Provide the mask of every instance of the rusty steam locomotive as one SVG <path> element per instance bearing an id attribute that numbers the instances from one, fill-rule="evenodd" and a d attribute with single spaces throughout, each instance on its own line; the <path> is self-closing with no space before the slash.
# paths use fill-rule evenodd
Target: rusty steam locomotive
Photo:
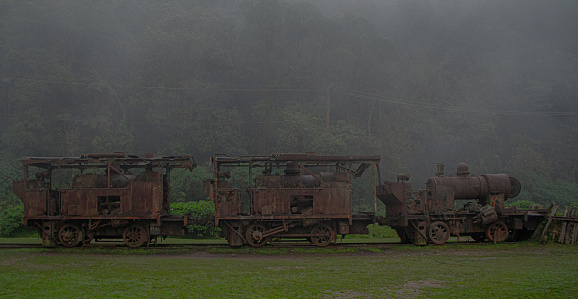
<path id="1" fill-rule="evenodd" d="M 279 241 L 284 238 L 294 238 L 305 239 L 318 246 L 325 246 L 335 241 L 338 234 L 368 234 L 367 226 L 374 222 L 374 213 L 353 214 L 352 203 L 352 189 L 351 180 L 362 175 L 369 168 L 376 169 L 381 157 L 339 156 L 317 156 L 313 154 L 274 154 L 270 156 L 248 156 L 234 157 L 223 155 L 215 155 L 212 159 L 214 178 L 205 182 L 205 191 L 215 204 L 215 224 L 220 227 L 230 245 L 237 246 L 247 243 L 254 247 L 260 247 L 271 241 Z M 230 168 L 242 167 L 247 177 L 244 183 L 230 186 Z"/>
<path id="2" fill-rule="evenodd" d="M 510 236 L 516 240 L 528 240 L 539 225 L 546 218 L 547 210 L 520 210 L 515 207 L 508 207 L 504 205 L 505 201 L 518 195 L 521 189 L 521 184 L 517 179 L 504 174 L 489 174 L 477 176 L 470 175 L 468 167 L 465 163 L 459 163 L 455 177 L 445 177 L 443 171 L 443 165 L 438 165 L 438 174 L 427 181 L 426 190 L 412 190 L 411 184 L 407 182 L 407 176 L 398 176 L 398 182 L 386 182 L 376 187 L 376 195 L 386 206 L 386 217 L 379 217 L 379 222 L 390 226 L 396 230 L 402 242 L 423 245 L 429 242 L 436 244 L 444 244 L 450 236 L 470 236 L 477 241 L 488 239 L 493 242 L 503 242 Z"/>
<path id="3" fill-rule="evenodd" d="M 470 175 L 466 164 L 459 164 L 456 177 L 445 177 L 441 165 L 436 176 L 429 179 L 425 190 L 412 190 L 407 176 L 398 176 L 397 182 L 382 182 L 379 168 L 380 156 L 319 156 L 311 154 L 275 154 L 268 156 L 240 156 L 214 155 L 211 160 L 213 177 L 203 182 L 204 193 L 215 203 L 214 222 L 231 246 L 249 245 L 255 247 L 288 239 L 306 240 L 318 246 L 326 246 L 336 241 L 338 235 L 367 234 L 369 224 L 388 225 L 395 229 L 403 242 L 419 245 L 445 243 L 450 236 L 470 236 L 479 242 L 488 239 L 494 242 L 502 242 L 509 237 L 519 240 L 529 238 L 546 216 L 547 210 L 521 210 L 503 205 L 506 200 L 516 196 L 521 190 L 520 181 L 504 174 Z M 24 180 L 14 182 L 14 192 L 25 204 L 24 224 L 37 228 L 45 245 L 61 244 L 70 247 L 90 243 L 93 239 L 122 238 L 127 246 L 136 247 L 155 241 L 158 236 L 183 235 L 187 224 L 194 220 L 187 215 L 170 215 L 170 171 L 175 168 L 193 169 L 197 166 L 192 156 L 151 157 L 128 156 L 121 154 L 87 155 L 76 158 L 28 158 L 23 160 Z M 354 213 L 352 181 L 371 171 L 371 191 L 375 204 L 374 211 Z M 60 172 L 68 172 L 64 176 L 73 178 L 70 183 L 56 183 Z M 377 197 L 385 206 L 385 216 L 377 215 Z"/>
<path id="4" fill-rule="evenodd" d="M 123 153 L 86 155 L 79 157 L 39 157 L 27 158 L 22 161 L 24 168 L 24 179 L 13 183 L 14 193 L 24 202 L 24 224 L 38 228 L 44 246 L 51 246 L 59 243 L 66 247 L 72 247 L 88 243 L 96 239 L 121 238 L 127 246 L 138 247 L 156 240 L 157 236 L 170 235 L 183 235 L 188 219 L 185 215 L 170 215 L 170 173 L 173 168 L 184 168 L 192 171 L 197 165 L 191 156 L 165 157 L 145 157 L 127 156 Z"/>

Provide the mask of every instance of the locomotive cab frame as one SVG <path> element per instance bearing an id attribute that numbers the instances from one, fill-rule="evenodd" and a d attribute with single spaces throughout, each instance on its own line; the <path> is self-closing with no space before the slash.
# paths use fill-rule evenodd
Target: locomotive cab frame
<path id="1" fill-rule="evenodd" d="M 185 234 L 183 230 L 187 220 L 184 216 L 170 215 L 170 174 L 172 169 L 183 168 L 191 171 L 197 166 L 192 156 L 151 157 L 141 158 L 134 156 L 127 156 L 123 153 L 89 154 L 78 157 L 31 157 L 23 159 L 24 180 L 13 182 L 13 191 L 24 203 L 24 224 L 38 229 L 45 246 L 52 246 L 59 243 L 68 248 L 89 243 L 93 240 L 112 238 L 122 239 L 129 247 L 137 247 L 146 244 L 160 236 Z"/>
<path id="2" fill-rule="evenodd" d="M 215 225 L 221 228 L 226 239 L 232 246 L 250 245 L 254 247 L 260 247 L 270 242 L 288 238 L 305 239 L 318 246 L 325 246 L 335 241 L 338 234 L 367 233 L 366 226 L 374 222 L 375 213 L 353 214 L 352 199 L 352 180 L 360 176 L 368 169 L 372 169 L 374 181 L 379 171 L 378 165 L 380 156 L 317 156 L 309 152 L 308 154 L 274 154 L 270 156 L 229 156 L 220 154 L 212 156 L 213 178 L 204 182 L 205 192 L 215 204 Z M 244 179 L 239 182 L 234 174 L 240 171 Z"/>

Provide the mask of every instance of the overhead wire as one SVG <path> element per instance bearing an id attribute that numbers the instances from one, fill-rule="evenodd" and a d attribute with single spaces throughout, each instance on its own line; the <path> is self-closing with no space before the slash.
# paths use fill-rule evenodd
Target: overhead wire
<path id="1" fill-rule="evenodd" d="M 578 115 L 578 112 L 573 112 L 571 111 L 565 112 L 555 111 L 557 112 L 535 111 L 524 111 L 492 110 L 482 110 L 471 108 L 455 107 L 436 104 L 411 101 L 399 98 L 372 94 L 364 92 L 341 88 L 336 88 L 334 92 L 344 95 L 358 98 L 383 102 L 431 109 L 448 110 L 452 111 L 476 113 L 488 114 L 507 115 L 532 116 L 573 116 Z"/>
<path id="2" fill-rule="evenodd" d="M 213 88 L 217 88 L 223 91 L 240 91 L 250 92 L 254 91 L 265 92 L 281 92 L 285 91 L 294 92 L 308 92 L 318 90 L 328 90 L 335 93 L 350 97 L 387 103 L 422 108 L 471 113 L 519 116 L 574 116 L 578 115 L 578 111 L 555 111 L 551 112 L 545 111 L 523 111 L 501 110 L 484 110 L 472 108 L 461 107 L 415 101 L 410 100 L 397 97 L 373 94 L 367 92 L 332 86 L 330 87 L 309 87 L 305 88 L 282 85 L 256 85 L 234 84 L 208 84 L 207 86 L 195 87 L 175 87 L 153 86 L 129 85 L 106 81 L 101 82 L 123 88 L 166 90 L 205 90 Z M 98 84 L 98 82 L 90 83 L 63 81 L 40 79 L 12 77 L 6 80 L 16 80 L 45 83 L 84 86 L 92 86 Z"/>
<path id="3" fill-rule="evenodd" d="M 14 77 L 5 79 L 10 80 L 16 80 L 33 82 L 55 84 L 86 86 L 93 86 L 102 83 L 116 86 L 122 88 L 146 89 L 163 90 L 204 90 L 217 87 L 221 90 L 228 91 L 302 91 L 304 92 L 313 90 L 316 88 L 296 88 L 283 85 L 249 85 L 235 84 L 231 85 L 221 84 L 210 84 L 206 86 L 196 87 L 177 87 L 155 86 L 131 85 L 122 84 L 114 82 L 106 81 L 96 82 L 90 83 L 74 82 L 40 79 L 22 78 Z"/>

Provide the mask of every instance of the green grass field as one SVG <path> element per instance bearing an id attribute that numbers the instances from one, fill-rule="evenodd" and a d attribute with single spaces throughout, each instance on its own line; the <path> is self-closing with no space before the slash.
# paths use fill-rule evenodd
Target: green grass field
<path id="1" fill-rule="evenodd" d="M 269 247 L 258 249 L 244 247 L 239 249 L 213 247 L 164 249 L 94 248 L 76 248 L 0 249 L 0 297 L 7 297 L 270 297 L 364 298 L 413 297 L 531 297 L 540 298 L 563 297 L 572 298 L 578 295 L 578 246 L 542 245 L 524 243 L 516 244 L 470 246 L 466 245 L 454 245 L 419 247 L 410 245 L 397 247 L 346 248 L 333 246 L 326 248 L 279 248 Z"/>

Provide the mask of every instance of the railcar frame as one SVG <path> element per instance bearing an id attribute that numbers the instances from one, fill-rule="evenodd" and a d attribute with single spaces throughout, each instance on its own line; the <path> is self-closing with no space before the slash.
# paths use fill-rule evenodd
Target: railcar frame
<path id="1" fill-rule="evenodd" d="M 186 215 L 170 215 L 170 173 L 172 169 L 183 168 L 191 171 L 197 166 L 192 156 L 152 157 L 151 153 L 142 158 L 135 156 L 127 156 L 123 153 L 90 154 L 79 157 L 32 157 L 23 159 L 24 180 L 12 182 L 14 193 L 24 202 L 24 225 L 36 227 L 41 235 L 43 245 L 52 246 L 59 243 L 68 248 L 89 243 L 93 240 L 109 238 L 122 238 L 125 244 L 131 247 L 138 247 L 156 240 L 158 236 L 175 235 L 183 235 L 188 219 Z M 73 178 L 65 182 L 58 181 L 60 177 Z"/>
<path id="2" fill-rule="evenodd" d="M 274 154 L 270 156 L 230 156 L 219 154 L 212 157 L 213 179 L 204 182 L 205 192 L 215 204 L 215 225 L 221 228 L 227 241 L 232 247 L 247 244 L 254 247 L 260 247 L 271 241 L 279 241 L 284 238 L 305 239 L 318 246 L 325 246 L 335 241 L 338 234 L 367 234 L 367 225 L 374 222 L 375 213 L 353 214 L 351 179 L 361 176 L 366 169 L 372 168 L 374 173 L 379 173 L 380 156 L 317 156 L 313 154 Z M 231 169 L 244 168 L 246 178 L 240 186 L 231 186 Z"/>

